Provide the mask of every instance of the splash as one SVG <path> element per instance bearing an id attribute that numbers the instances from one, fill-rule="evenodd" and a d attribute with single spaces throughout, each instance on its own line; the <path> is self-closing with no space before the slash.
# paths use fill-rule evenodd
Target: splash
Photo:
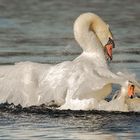
<path id="1" fill-rule="evenodd" d="M 58 110 L 59 109 L 63 110 L 67 109 L 76 110 L 91 110 L 96 109 L 94 110 L 121 111 L 140 111 L 139 104 L 139 97 L 131 100 L 126 98 L 127 92 L 127 86 L 128 80 L 134 81 L 136 83 L 134 75 L 118 72 L 120 73 L 112 73 L 106 66 L 98 67 L 95 62 L 88 60 L 94 58 L 94 56 L 90 57 L 85 54 L 83 54 L 73 61 L 69 61 L 54 65 L 41 64 L 29 62 L 22 62 L 18 63 L 13 66 L 0 66 L 0 91 L 1 89 L 0 98 L 0 103 L 8 102 L 9 103 L 13 103 L 16 105 L 20 104 L 23 107 L 28 107 L 34 105 L 38 106 L 42 104 L 46 104 L 48 106 L 53 106 L 51 105 L 59 106 Z M 111 94 L 112 90 L 112 83 L 115 83 L 121 85 L 121 89 L 117 95 L 117 98 L 114 98 L 109 102 L 104 99 Z"/>
<path id="2" fill-rule="evenodd" d="M 114 95 L 110 101 L 108 101 L 104 99 L 100 98 L 101 99 L 94 97 L 96 98 L 81 99 L 81 100 L 77 98 L 75 99 L 67 99 L 65 104 L 60 107 L 59 109 L 66 110 L 64 109 L 79 110 L 94 110 L 111 111 L 116 111 L 127 112 L 134 111 L 139 112 L 140 110 L 140 106 L 139 108 L 140 102 L 140 98 L 139 98 L 135 96 L 135 98 L 131 99 L 128 97 L 128 86 L 129 82 L 130 79 L 134 81 L 138 86 L 136 90 L 137 91 L 137 95 L 139 95 L 140 91 L 139 86 L 135 79 L 135 75 L 134 74 L 126 73 L 118 72 L 117 74 L 125 79 L 127 76 L 128 81 L 127 79 L 124 83 L 118 82 L 118 79 L 114 79 L 113 83 L 117 83 L 121 86 L 120 89 L 120 90 L 115 91 L 111 93 Z M 103 92 L 100 94 L 104 95 L 104 90 L 100 91 Z M 107 79 L 110 80 L 112 79 Z"/>

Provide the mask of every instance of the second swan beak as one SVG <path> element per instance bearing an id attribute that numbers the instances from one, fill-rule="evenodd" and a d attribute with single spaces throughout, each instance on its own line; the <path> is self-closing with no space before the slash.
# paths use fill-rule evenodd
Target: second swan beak
<path id="1" fill-rule="evenodd" d="M 133 98 L 135 93 L 135 86 L 130 84 L 128 86 L 128 96 L 131 98 Z"/>
<path id="2" fill-rule="evenodd" d="M 114 42 L 110 37 L 106 45 L 105 46 L 105 52 L 107 56 L 107 61 L 108 59 L 112 60 L 113 56 L 112 55 L 112 49 L 115 48 L 115 43 Z"/>

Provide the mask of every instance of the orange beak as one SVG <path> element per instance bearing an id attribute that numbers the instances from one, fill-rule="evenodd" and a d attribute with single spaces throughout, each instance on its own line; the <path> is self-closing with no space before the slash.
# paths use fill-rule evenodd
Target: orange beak
<path id="1" fill-rule="evenodd" d="M 135 86 L 130 84 L 128 86 L 128 96 L 131 97 L 132 96 L 133 97 L 135 93 Z"/>
<path id="2" fill-rule="evenodd" d="M 108 56 L 110 59 L 111 61 L 112 59 L 112 53 L 113 45 L 112 44 L 108 44 L 104 47 L 106 47 L 106 51 Z"/>
<path id="3" fill-rule="evenodd" d="M 108 59 L 112 60 L 112 51 L 114 47 L 115 49 L 115 45 L 114 40 L 109 37 L 109 39 L 106 45 L 105 46 L 105 50 L 107 57 L 107 61 Z"/>

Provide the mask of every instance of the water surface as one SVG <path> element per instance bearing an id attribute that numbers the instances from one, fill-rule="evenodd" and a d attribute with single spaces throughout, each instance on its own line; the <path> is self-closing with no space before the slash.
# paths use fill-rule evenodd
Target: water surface
<path id="1" fill-rule="evenodd" d="M 13 64 L 20 61 L 31 61 L 45 63 L 57 63 L 66 60 L 72 60 L 78 56 L 81 52 L 81 50 L 74 39 L 73 32 L 73 22 L 82 12 L 93 12 L 101 16 L 110 26 L 115 38 L 116 46 L 114 50 L 114 56 L 113 61 L 109 66 L 116 71 L 120 69 L 125 71 L 134 72 L 139 80 L 140 78 L 140 27 L 139 29 L 140 21 L 139 17 L 140 9 L 139 10 L 140 4 L 139 0 L 87 0 L 72 0 L 68 1 L 64 0 L 59 1 L 55 0 L 0 0 L 0 64 Z M 95 140 L 99 139 L 124 140 L 132 139 L 136 140 L 140 139 L 140 114 L 119 114 L 100 112 L 102 113 L 88 112 L 82 112 L 82 113 L 67 111 L 61 113 L 55 110 L 50 116 L 49 112 L 35 113 L 32 112 L 20 111 L 20 113 L 15 112 L 10 113 L 9 109 L 5 109 L 0 111 L 0 139 L 31 139 L 35 140 L 39 139 L 88 139 Z"/>

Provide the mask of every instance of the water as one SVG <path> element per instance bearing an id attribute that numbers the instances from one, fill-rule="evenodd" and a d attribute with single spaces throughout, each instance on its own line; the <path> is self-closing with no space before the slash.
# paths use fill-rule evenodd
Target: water
<path id="1" fill-rule="evenodd" d="M 45 63 L 57 63 L 66 60 L 72 60 L 78 56 L 81 51 L 74 39 L 73 34 L 73 22 L 81 13 L 90 11 L 100 15 L 110 26 L 115 38 L 116 46 L 114 50 L 114 57 L 110 67 L 115 70 L 120 69 L 122 70 L 136 73 L 138 79 L 140 79 L 140 52 L 139 43 L 140 31 L 139 27 L 140 23 L 139 17 L 140 9 L 139 10 L 140 4 L 139 0 L 127 0 L 123 1 L 119 0 L 87 0 L 89 1 L 81 0 L 75 0 L 67 1 L 63 0 L 59 1 L 55 0 L 19 0 L 0 0 L 0 64 L 12 64 L 21 61 L 31 61 Z M 0 139 L 139 139 L 140 123 L 139 114 L 115 114 L 111 113 L 83 112 L 81 113 L 68 111 L 59 113 L 58 111 L 54 112 L 50 115 L 44 111 L 40 113 L 35 110 L 35 113 L 30 111 L 22 111 L 20 108 L 20 113 L 10 113 L 10 110 L 6 108 L 5 110 L 1 109 L 0 118 Z"/>
<path id="2" fill-rule="evenodd" d="M 53 109 L 54 110 L 47 109 L 42 106 L 40 107 L 33 107 L 21 109 L 20 107 L 13 108 L 13 105 L 10 106 L 5 104 L 4 107 L 0 106 L 1 113 L 0 114 L 0 129 L 1 139 L 89 139 L 93 140 L 104 139 L 109 139 L 113 140 L 120 139 L 124 140 L 129 139 L 139 139 L 140 136 L 139 131 L 139 118 L 140 114 L 132 112 L 130 113 L 113 112 L 95 111 L 69 111 L 71 110 L 66 111 L 62 111 Z M 4 111 L 6 108 L 7 112 Z"/>

